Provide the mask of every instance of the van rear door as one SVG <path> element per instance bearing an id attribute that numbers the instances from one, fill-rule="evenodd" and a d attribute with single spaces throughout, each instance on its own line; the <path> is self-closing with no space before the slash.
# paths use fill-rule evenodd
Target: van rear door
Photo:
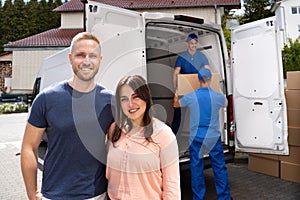
<path id="1" fill-rule="evenodd" d="M 275 17 L 271 17 L 265 19 L 239 26 L 232 30 L 232 58 L 233 82 L 233 99 L 236 130 L 235 146 L 237 151 L 253 152 L 288 155 L 287 130 L 287 122 L 286 105 L 284 93 L 284 88 L 283 71 L 281 53 L 277 23 Z"/>
<path id="2" fill-rule="evenodd" d="M 123 76 L 133 74 L 138 74 L 146 78 L 145 34 L 144 21 L 143 17 L 140 13 L 111 6 L 99 3 L 90 0 L 86 5 L 87 31 L 96 35 L 101 41 L 103 59 L 98 73 L 95 79 L 97 81 L 114 91 L 117 83 Z"/>

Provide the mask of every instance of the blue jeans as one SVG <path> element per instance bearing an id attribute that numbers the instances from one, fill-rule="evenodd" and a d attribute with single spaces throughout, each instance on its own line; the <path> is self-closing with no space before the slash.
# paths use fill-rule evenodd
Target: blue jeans
<path id="1" fill-rule="evenodd" d="M 193 195 L 193 200 L 203 200 L 205 195 L 206 189 L 204 176 L 203 172 L 204 168 L 204 161 L 203 156 L 206 152 L 209 154 L 214 175 L 214 180 L 216 191 L 218 196 L 218 200 L 231 200 L 230 192 L 227 169 L 225 162 L 223 150 L 222 145 L 221 138 L 202 138 L 196 137 L 191 141 L 190 148 L 190 159 L 191 175 L 191 179 Z"/>

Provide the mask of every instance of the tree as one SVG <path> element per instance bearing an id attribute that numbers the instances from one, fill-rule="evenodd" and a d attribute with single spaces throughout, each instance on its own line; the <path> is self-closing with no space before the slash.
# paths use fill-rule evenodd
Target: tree
<path id="1" fill-rule="evenodd" d="M 225 40 L 228 51 L 228 53 L 230 52 L 231 48 L 231 30 L 227 28 L 228 19 L 229 20 L 230 20 L 234 18 L 233 15 L 234 14 L 230 14 L 230 10 L 225 10 L 224 13 L 224 15 L 222 15 L 221 24 Z"/>
<path id="2" fill-rule="evenodd" d="M 3 45 L 17 40 L 22 39 L 27 37 L 50 29 L 60 27 L 60 13 L 54 12 L 52 10 L 62 4 L 61 0 L 31 0 L 25 4 L 23 0 L 5 0 L 3 7 L 2 4 L 3 0 L 0 0 L 0 54 L 3 53 Z"/>
<path id="3" fill-rule="evenodd" d="M 270 0 L 244 0 L 244 8 L 245 6 L 244 15 L 240 17 L 239 16 L 239 20 L 240 24 L 243 24 L 248 23 L 254 21 L 272 16 L 274 16 L 274 13 L 271 12 L 271 5 L 269 1 Z"/>
<path id="4" fill-rule="evenodd" d="M 282 52 L 282 56 L 284 72 L 284 76 L 286 79 L 286 72 L 289 71 L 300 71 L 300 37 L 299 37 L 294 41 L 291 40 L 293 39 L 289 39 L 289 44 L 285 44 L 284 49 Z"/>

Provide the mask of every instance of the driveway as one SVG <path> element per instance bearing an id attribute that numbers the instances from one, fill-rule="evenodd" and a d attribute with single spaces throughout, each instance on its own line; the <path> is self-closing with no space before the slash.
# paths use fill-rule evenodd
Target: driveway
<path id="1" fill-rule="evenodd" d="M 10 114 L 0 115 L 0 200 L 26 200 L 27 198 L 21 174 L 20 165 L 20 156 L 19 156 L 22 139 L 27 117 L 27 113 L 23 113 L 19 114 Z M 232 197 L 236 200 L 300 200 L 300 184 L 287 181 L 270 176 L 249 171 L 247 167 L 247 160 L 244 156 L 240 159 L 236 159 L 239 162 L 227 164 Z M 192 200 L 192 195 L 190 183 L 190 175 L 189 170 L 181 172 L 181 178 L 182 200 Z M 213 200 L 217 199 L 215 192 L 213 174 L 212 169 L 206 169 L 204 173 L 205 175 L 207 187 L 206 200 Z M 39 169 L 38 174 L 38 183 L 40 188 L 41 178 L 41 172 Z"/>

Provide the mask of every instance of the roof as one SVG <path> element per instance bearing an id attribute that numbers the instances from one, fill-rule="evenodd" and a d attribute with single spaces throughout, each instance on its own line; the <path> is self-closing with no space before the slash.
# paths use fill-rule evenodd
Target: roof
<path id="1" fill-rule="evenodd" d="M 130 9 L 134 10 L 135 9 L 140 9 L 163 8 L 170 8 L 189 7 L 193 7 L 218 6 L 234 8 L 241 8 L 241 5 L 240 0 L 118 0 L 120 1 L 114 0 L 93 0 L 96 2 L 102 3 L 122 8 Z M 61 12 L 70 12 L 83 11 L 83 3 L 79 0 L 71 0 L 54 9 L 54 11 Z"/>
<path id="2" fill-rule="evenodd" d="M 26 38 L 5 44 L 4 46 L 5 48 L 12 47 L 16 48 L 17 47 L 52 47 L 65 46 L 69 46 L 73 37 L 78 33 L 83 31 L 83 29 L 53 29 L 46 31 Z"/>

